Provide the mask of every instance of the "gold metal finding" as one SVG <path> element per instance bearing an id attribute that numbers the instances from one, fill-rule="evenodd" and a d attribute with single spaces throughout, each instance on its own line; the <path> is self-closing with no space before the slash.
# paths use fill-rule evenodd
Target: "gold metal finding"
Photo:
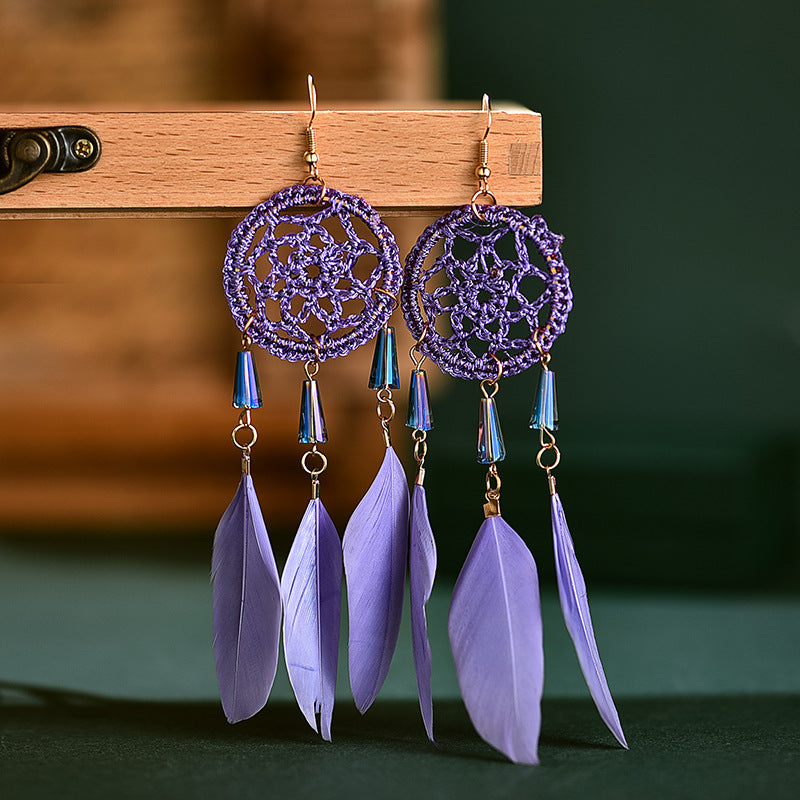
<path id="1" fill-rule="evenodd" d="M 492 121 L 492 117 L 491 102 L 488 94 L 484 93 L 482 100 L 482 110 L 487 116 L 487 126 L 483 138 L 484 143 L 487 140 L 490 132 Z"/>
<path id="2" fill-rule="evenodd" d="M 536 458 L 536 462 L 538 466 L 546 471 L 549 478 L 552 471 L 559 465 L 561 458 L 561 453 L 556 443 L 555 434 L 543 427 L 539 429 L 540 433 L 540 442 L 541 448 L 538 452 Z M 544 463 L 543 458 L 549 452 L 551 452 L 554 460 L 550 465 Z"/>
<path id="3" fill-rule="evenodd" d="M 391 446 L 390 429 L 390 422 L 394 419 L 396 412 L 396 406 L 392 398 L 392 391 L 386 387 L 378 390 L 376 394 L 377 400 L 377 415 L 380 421 L 385 444 L 387 448 Z M 388 406 L 389 414 L 384 413 L 383 405 Z"/>
<path id="4" fill-rule="evenodd" d="M 312 380 L 318 372 L 320 367 L 320 344 L 317 336 L 310 336 L 313 342 L 314 358 L 305 362 L 304 369 L 308 380 Z"/>
<path id="5" fill-rule="evenodd" d="M 307 148 L 304 158 L 307 164 L 314 165 L 318 163 L 318 156 L 316 152 L 316 134 L 310 123 L 306 130 Z"/>
<path id="6" fill-rule="evenodd" d="M 427 432 L 419 429 L 415 429 L 412 434 L 412 438 L 414 442 L 414 457 L 418 464 L 423 465 L 427 452 L 427 444 L 426 440 L 427 436 Z"/>
<path id="7" fill-rule="evenodd" d="M 480 387 L 481 391 L 486 399 L 490 399 L 494 397 L 497 393 L 499 389 L 499 385 L 496 380 L 492 379 L 486 379 L 481 381 Z M 487 390 L 487 385 L 492 387 L 491 393 Z"/>
<path id="8" fill-rule="evenodd" d="M 415 370 L 419 370 L 427 358 L 421 351 L 420 346 L 427 337 L 430 325 L 429 321 L 426 321 L 423 328 L 422 333 L 417 341 L 412 346 L 409 351 L 409 355 Z"/>
<path id="9" fill-rule="evenodd" d="M 483 205 L 496 205 L 497 201 L 494 195 L 488 188 L 488 180 L 491 175 L 491 170 L 488 163 L 488 137 L 491 129 L 492 119 L 491 103 L 488 94 L 484 94 L 482 100 L 482 111 L 486 114 L 487 126 L 482 138 L 479 142 L 479 163 L 474 173 L 478 179 L 479 187 L 471 199 L 471 207 L 474 215 L 481 221 L 485 221 L 485 214 L 481 207 Z M 485 204 L 477 202 L 482 199 L 486 200 Z"/>
<path id="10" fill-rule="evenodd" d="M 540 449 L 536 456 L 536 464 L 546 472 L 550 494 L 555 496 L 556 490 L 556 480 L 552 472 L 561 462 L 561 453 L 556 443 L 556 437 L 552 431 L 544 427 L 539 427 Z M 540 362 L 543 370 L 548 371 L 551 358 L 549 351 L 545 351 L 539 339 L 540 335 L 548 329 L 549 324 L 543 328 L 535 328 L 532 335 L 532 341 L 540 355 Z M 545 463 L 544 458 L 549 452 L 552 458 L 552 463 Z"/>
<path id="11" fill-rule="evenodd" d="M 424 484 L 425 472 L 425 460 L 427 453 L 427 431 L 420 429 L 414 429 L 412 435 L 414 443 L 413 453 L 418 466 L 418 472 L 414 483 L 421 486 Z M 413 363 L 415 371 L 420 369 L 427 357 L 420 351 L 420 346 L 428 334 L 430 325 L 429 319 L 424 324 L 422 332 L 419 338 L 409 350 L 409 356 Z"/>
<path id="12" fill-rule="evenodd" d="M 309 96 L 309 102 L 311 111 L 311 115 L 308 124 L 308 128 L 311 129 L 316 115 L 317 105 L 317 99 L 316 90 L 313 77 L 310 73 L 307 76 L 307 81 Z"/>
<path id="13" fill-rule="evenodd" d="M 249 315 L 242 331 L 242 349 L 246 351 L 250 349 L 253 343 L 253 340 L 248 331 L 255 322 L 255 313 Z"/>
<path id="14" fill-rule="evenodd" d="M 475 216 L 482 222 L 486 220 L 485 213 L 481 210 L 482 206 L 489 205 L 489 206 L 498 204 L 496 198 L 492 192 L 487 189 L 479 188 L 473 195 L 471 199 L 471 208 Z M 477 203 L 481 198 L 485 198 L 491 202 L 483 203 Z"/>
<path id="15" fill-rule="evenodd" d="M 479 164 L 475 171 L 478 178 L 480 187 L 483 191 L 487 191 L 487 184 L 491 171 L 488 165 L 488 137 L 490 132 L 492 119 L 491 104 L 488 94 L 484 94 L 482 98 L 482 110 L 487 116 L 487 126 L 482 138 L 479 143 Z"/>
<path id="16" fill-rule="evenodd" d="M 394 312 L 398 308 L 399 304 L 397 297 L 389 291 L 379 287 L 375 287 L 372 291 L 376 293 L 382 294 L 392 299 L 393 306 L 391 311 Z"/>
<path id="17" fill-rule="evenodd" d="M 486 490 L 485 497 L 487 502 L 484 505 L 484 513 L 486 518 L 501 515 L 499 502 L 500 498 L 500 490 L 502 483 L 498 473 L 496 463 L 492 463 L 489 467 L 486 477 Z"/>
<path id="18" fill-rule="evenodd" d="M 492 378 L 482 380 L 480 386 L 481 391 L 486 399 L 490 399 L 496 395 L 499 389 L 499 382 L 503 374 L 503 365 L 501 360 L 494 353 L 490 353 L 491 358 L 496 362 L 497 370 L 496 376 Z M 491 393 L 487 390 L 487 385 L 492 387 Z"/>
<path id="19" fill-rule="evenodd" d="M 412 438 L 414 442 L 413 453 L 415 460 L 418 465 L 418 473 L 415 482 L 418 485 L 424 485 L 425 469 L 424 465 L 427 452 L 427 441 L 426 443 L 427 432 L 420 429 L 415 429 L 412 433 Z"/>
<path id="20" fill-rule="evenodd" d="M 243 456 L 242 467 L 244 473 L 249 474 L 249 462 L 251 450 L 257 440 L 258 436 L 256 428 L 251 424 L 250 409 L 244 409 L 239 416 L 239 422 L 234 428 L 231 434 L 232 441 L 235 446 L 242 451 Z M 249 441 L 239 441 L 238 435 L 240 431 L 246 431 L 250 438 Z"/>
<path id="21" fill-rule="evenodd" d="M 308 84 L 309 102 L 311 110 L 311 114 L 305 131 L 306 137 L 306 150 L 303 155 L 303 159 L 308 169 L 309 173 L 303 183 L 305 184 L 313 182 L 322 185 L 322 192 L 320 197 L 320 201 L 325 200 L 326 185 L 325 181 L 320 177 L 318 167 L 319 158 L 316 149 L 316 136 L 313 124 L 316 115 L 317 105 L 317 98 L 315 85 L 312 74 L 308 74 L 307 79 Z"/>
<path id="22" fill-rule="evenodd" d="M 418 341 L 409 349 L 409 355 L 414 366 L 414 370 L 419 370 L 426 360 L 428 358 L 420 351 L 419 345 L 422 340 Z"/>
<path id="23" fill-rule="evenodd" d="M 327 457 L 317 449 L 317 445 L 315 443 L 310 450 L 304 453 L 301 459 L 301 467 L 312 477 L 312 483 L 318 480 L 318 476 L 326 470 L 328 463 Z M 317 457 L 319 460 L 319 466 L 311 467 L 307 461 L 312 457 Z M 313 493 L 313 485 L 312 490 Z"/>
<path id="24" fill-rule="evenodd" d="M 551 356 L 549 352 L 544 350 L 539 340 L 539 336 L 543 331 L 543 329 L 537 327 L 534 331 L 532 337 L 532 341 L 540 355 L 540 361 L 541 365 L 544 370 L 549 370 L 549 363 L 551 359 Z"/>
<path id="25" fill-rule="evenodd" d="M 393 395 L 392 394 L 391 389 L 385 387 L 378 390 L 376 394 L 379 404 L 384 403 L 390 404 L 392 412 L 392 416 L 389 419 L 393 418 L 395 410 L 394 404 L 392 400 Z M 379 412 L 379 418 L 381 415 Z"/>

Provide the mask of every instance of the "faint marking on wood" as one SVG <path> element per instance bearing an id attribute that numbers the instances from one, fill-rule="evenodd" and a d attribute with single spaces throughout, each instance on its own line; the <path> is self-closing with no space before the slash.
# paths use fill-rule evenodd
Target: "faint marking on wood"
<path id="1" fill-rule="evenodd" d="M 52 216 L 180 215 L 239 214 L 284 187 L 304 180 L 303 154 L 308 111 L 252 110 L 239 108 L 194 111 L 128 112 L 0 112 L 0 129 L 57 124 L 84 124 L 96 131 L 103 143 L 103 153 L 98 164 L 86 173 L 67 175 L 43 175 L 13 193 L 0 196 L 0 217 Z M 477 146 L 485 121 L 480 110 L 452 109 L 434 110 L 319 110 L 315 122 L 320 171 L 330 187 L 360 195 L 377 209 L 424 211 L 463 205 L 476 189 Z M 527 109 L 494 109 L 490 146 L 498 152 L 521 140 L 536 147 L 541 135 L 541 116 Z M 508 206 L 529 206 L 541 203 L 541 177 L 537 174 L 512 174 L 500 159 L 492 165 L 492 191 Z"/>
<path id="2" fill-rule="evenodd" d="M 526 141 L 524 142 L 515 142 L 508 145 L 508 172 L 510 176 L 537 176 L 541 174 L 540 165 L 540 157 L 541 147 L 539 142 Z"/>

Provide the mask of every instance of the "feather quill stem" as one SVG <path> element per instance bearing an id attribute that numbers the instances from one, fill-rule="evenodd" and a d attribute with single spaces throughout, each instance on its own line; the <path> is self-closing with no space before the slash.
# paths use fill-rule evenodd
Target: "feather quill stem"
<path id="1" fill-rule="evenodd" d="M 267 532 L 250 474 L 243 474 L 234 498 L 222 518 L 215 532 L 212 561 L 213 603 L 213 646 L 217 676 L 223 708 L 229 722 L 235 723 L 253 716 L 266 704 L 276 673 L 280 637 L 281 603 L 278 573 Z"/>
<path id="2" fill-rule="evenodd" d="M 558 494 L 554 492 L 551 497 L 551 512 L 556 569 L 560 600 L 566 626 L 574 643 L 581 668 L 595 704 L 604 722 L 623 748 L 628 747 L 614 702 L 610 692 L 598 651 L 589 608 L 585 581 L 577 559 L 561 501 Z"/>
<path id="3" fill-rule="evenodd" d="M 385 456 L 375 479 L 349 520 L 343 538 L 343 557 L 347 588 L 349 619 L 349 665 L 351 689 L 359 712 L 365 713 L 376 697 L 386 677 L 397 641 L 401 619 L 408 547 L 409 494 L 405 473 L 392 447 L 387 447 Z"/>
<path id="4" fill-rule="evenodd" d="M 413 652 L 420 709 L 428 738 L 433 742 L 433 712 L 431 682 L 432 662 L 430 645 L 427 631 L 426 604 L 431 596 L 437 564 L 436 547 L 428 515 L 425 490 L 421 484 L 415 484 L 412 496 L 409 529 L 410 533 L 409 544 L 410 602 Z"/>
<path id="5" fill-rule="evenodd" d="M 537 571 L 533 557 L 524 542 L 500 516 L 489 516 L 481 526 L 456 583 L 449 613 L 448 629 L 460 689 L 472 723 L 481 737 L 517 764 L 537 764 L 544 668 L 541 614 Z"/>
<path id="6" fill-rule="evenodd" d="M 341 604 L 342 558 L 340 539 L 334 525 L 320 499 L 316 498 L 310 501 L 297 532 L 283 572 L 281 589 L 284 605 L 284 648 L 288 673 L 299 706 L 309 725 L 327 741 L 331 741 L 331 725 L 336 683 Z"/>

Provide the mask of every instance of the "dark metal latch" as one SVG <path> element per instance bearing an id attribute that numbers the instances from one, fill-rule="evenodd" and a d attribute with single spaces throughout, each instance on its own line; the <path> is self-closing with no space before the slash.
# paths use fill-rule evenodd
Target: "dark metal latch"
<path id="1" fill-rule="evenodd" d="M 100 158 L 101 144 L 98 136 L 90 129 L 80 126 L 61 126 L 33 129 L 0 129 L 0 194 L 9 193 L 27 184 L 42 172 L 61 173 L 83 172 L 94 166 Z"/>

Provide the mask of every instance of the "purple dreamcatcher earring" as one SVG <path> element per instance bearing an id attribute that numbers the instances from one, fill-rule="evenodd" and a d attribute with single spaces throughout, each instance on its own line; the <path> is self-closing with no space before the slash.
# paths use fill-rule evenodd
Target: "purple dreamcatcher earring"
<path id="1" fill-rule="evenodd" d="M 222 704 L 231 723 L 253 715 L 266 703 L 274 678 L 278 656 L 282 608 L 284 649 L 289 677 L 300 709 L 310 725 L 329 741 L 337 671 L 342 579 L 342 544 L 320 497 L 320 477 L 329 463 L 319 446 L 328 440 L 317 375 L 323 362 L 347 354 L 377 336 L 384 341 L 402 276 L 395 239 L 376 211 L 361 198 L 329 188 L 319 174 L 315 132 L 316 94 L 311 75 L 307 76 L 311 109 L 304 159 L 310 173 L 303 183 L 281 190 L 253 209 L 232 233 L 223 267 L 223 283 L 234 321 L 243 333 L 243 349 L 237 360 L 234 406 L 243 410 L 232 437 L 242 452 L 242 477 L 239 490 L 219 525 L 214 540 L 214 650 Z M 298 442 L 312 446 L 303 455 L 300 463 L 311 479 L 311 498 L 297 532 L 280 581 L 250 475 L 251 450 L 257 435 L 249 413 L 263 404 L 250 349 L 255 343 L 283 361 L 304 362 Z M 373 265 L 366 276 L 354 271 L 362 256 Z M 330 231 L 339 226 L 338 240 Z"/>
<path id="2" fill-rule="evenodd" d="M 480 143 L 479 186 L 470 203 L 440 218 L 424 231 L 407 258 L 401 301 L 406 321 L 420 352 L 451 376 L 480 381 L 481 394 L 478 433 L 478 461 L 487 466 L 484 520 L 455 585 L 449 616 L 448 628 L 459 684 L 470 718 L 481 737 L 519 764 L 537 764 L 544 668 L 541 613 L 536 563 L 526 545 L 501 516 L 499 464 L 506 456 L 496 401 L 502 376 L 515 376 L 539 361 L 543 369 L 530 426 L 540 430 L 541 446 L 536 462 L 547 472 L 552 499 L 552 518 L 559 590 L 567 626 L 574 640 L 583 671 L 602 716 L 618 740 L 626 746 L 597 652 L 583 583 L 552 474 L 560 459 L 553 432 L 556 426 L 555 388 L 549 353 L 557 337 L 564 331 L 572 303 L 569 273 L 559 251 L 563 237 L 550 232 L 542 216 L 527 217 L 515 209 L 499 205 L 489 189 L 488 142 L 492 113 L 486 94 L 482 101 L 488 124 Z M 429 528 L 423 494 L 412 506 L 411 531 L 420 530 L 423 541 Z M 425 441 L 419 421 L 425 419 L 426 393 L 411 394 L 416 439 Z M 441 247 L 441 254 L 429 262 L 434 247 Z M 532 287 L 538 284 L 538 296 L 532 297 Z"/>

